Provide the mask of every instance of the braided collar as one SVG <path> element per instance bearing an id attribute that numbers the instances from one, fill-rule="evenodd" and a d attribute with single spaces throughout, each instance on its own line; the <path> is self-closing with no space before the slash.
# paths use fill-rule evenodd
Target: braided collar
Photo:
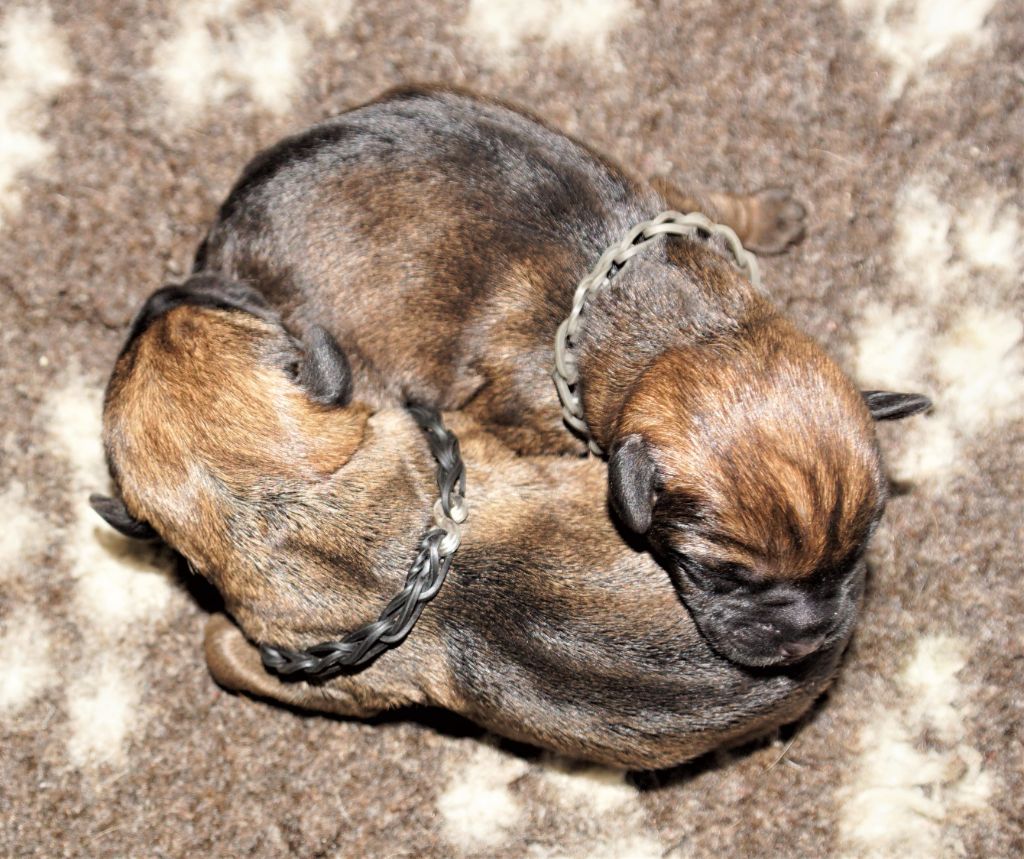
<path id="1" fill-rule="evenodd" d="M 426 407 L 410 406 L 407 411 L 427 434 L 431 451 L 438 464 L 437 477 L 439 496 L 434 506 L 435 525 L 421 538 L 419 551 L 408 572 L 404 588 L 387 604 L 376 620 L 362 625 L 339 640 L 321 643 L 304 650 L 297 650 L 260 644 L 262 661 L 267 670 L 293 679 L 326 680 L 345 670 L 364 667 L 384 651 L 400 645 L 416 623 L 426 603 L 437 594 L 444 582 L 461 539 L 460 525 L 468 518 L 465 503 L 465 470 L 457 437 L 446 428 L 438 411 Z"/>
<path id="2" fill-rule="evenodd" d="M 756 257 L 744 248 L 736 233 L 727 226 L 715 223 L 700 212 L 685 214 L 674 211 L 664 211 L 652 219 L 637 224 L 618 241 L 607 248 L 594 267 L 579 283 L 575 291 L 571 312 L 557 330 L 554 347 L 555 368 L 552 375 L 562 406 L 563 418 L 570 428 L 586 440 L 591 453 L 599 455 L 604 452 L 594 440 L 584 417 L 582 401 L 578 391 L 579 373 L 574 350 L 582 324 L 581 317 L 589 296 L 608 287 L 612 280 L 631 258 L 653 239 L 663 234 L 712 236 L 717 235 L 724 237 L 734 263 L 755 286 L 760 286 L 760 273 Z"/>

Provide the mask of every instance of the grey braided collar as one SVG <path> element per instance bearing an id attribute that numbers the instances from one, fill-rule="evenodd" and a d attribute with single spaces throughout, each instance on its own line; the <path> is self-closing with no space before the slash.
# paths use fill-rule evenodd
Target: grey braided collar
<path id="1" fill-rule="evenodd" d="M 735 264 L 755 286 L 760 286 L 760 274 L 756 257 L 744 248 L 736 233 L 727 226 L 715 223 L 700 212 L 685 214 L 674 211 L 664 211 L 652 219 L 639 223 L 626 233 L 623 238 L 606 249 L 594 267 L 577 285 L 570 314 L 557 329 L 554 352 L 555 368 L 552 375 L 562 406 L 563 417 L 568 426 L 588 441 L 590 451 L 599 455 L 603 452 L 592 437 L 584 417 L 582 401 L 577 388 L 579 377 L 576 357 L 573 352 L 582 323 L 581 316 L 590 295 L 609 286 L 613 277 L 651 240 L 663 234 L 682 235 L 723 236 Z"/>
<path id="2" fill-rule="evenodd" d="M 346 669 L 364 667 L 385 650 L 400 645 L 416 623 L 426 603 L 434 597 L 444 582 L 461 539 L 460 525 L 468 518 L 465 503 L 465 470 L 457 437 L 445 427 L 437 410 L 411 405 L 408 410 L 419 426 L 427 432 L 431 451 L 437 462 L 437 479 L 439 494 L 433 510 L 436 525 L 421 538 L 419 551 L 408 572 L 404 588 L 386 605 L 376 621 L 362 625 L 338 641 L 325 642 L 300 651 L 263 644 L 259 647 L 266 670 L 294 679 L 324 680 L 337 675 Z"/>

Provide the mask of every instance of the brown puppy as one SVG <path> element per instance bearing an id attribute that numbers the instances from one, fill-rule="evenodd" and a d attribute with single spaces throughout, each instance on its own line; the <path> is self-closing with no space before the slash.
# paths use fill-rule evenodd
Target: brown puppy
<path id="1" fill-rule="evenodd" d="M 599 460 L 517 456 L 466 414 L 445 418 L 460 438 L 468 472 L 468 520 L 449 578 L 405 642 L 364 669 L 320 684 L 281 681 L 265 671 L 252 641 L 299 648 L 337 637 L 368 620 L 399 590 L 436 498 L 434 467 L 423 433 L 403 409 L 370 410 L 349 403 L 346 360 L 325 336 L 304 345 L 292 339 L 255 296 L 210 277 L 197 277 L 184 286 L 156 292 L 140 314 L 114 370 L 105 402 L 103 437 L 121 498 L 94 502 L 110 524 L 136 536 L 153 529 L 217 587 L 242 631 L 221 615 L 208 625 L 206 648 L 210 670 L 224 686 L 310 708 L 360 717 L 398 705 L 429 704 L 450 708 L 501 734 L 581 758 L 630 767 L 664 767 L 791 720 L 805 710 L 833 676 L 843 645 L 841 640 L 795 666 L 771 671 L 740 668 L 711 649 L 648 554 L 624 543 L 605 513 L 605 467 Z"/>
<path id="2" fill-rule="evenodd" d="M 551 377 L 554 333 L 569 311 L 575 286 L 611 243 L 670 205 L 648 185 L 635 181 L 570 139 L 496 103 L 450 92 L 413 90 L 391 94 L 280 143 L 253 160 L 230 195 L 197 258 L 197 268 L 242 280 L 261 290 L 297 329 L 322 323 L 339 339 L 353 363 L 357 396 L 377 406 L 414 401 L 473 415 L 519 453 L 580 452 L 583 445 L 565 428 Z M 816 343 L 795 329 L 734 267 L 715 240 L 661 237 L 649 243 L 587 307 L 577 349 L 582 399 L 592 437 L 609 453 L 610 499 L 625 526 L 647 537 L 710 642 L 725 656 L 750 666 L 786 664 L 839 642 L 849 628 L 861 583 L 861 554 L 882 510 L 885 493 L 871 414 L 860 393 Z M 769 194 L 745 203 L 738 198 L 714 197 L 744 237 L 777 247 L 792 235 L 801 213 L 787 198 Z M 871 404 L 884 417 L 903 417 L 928 406 L 923 396 L 876 394 Z"/>

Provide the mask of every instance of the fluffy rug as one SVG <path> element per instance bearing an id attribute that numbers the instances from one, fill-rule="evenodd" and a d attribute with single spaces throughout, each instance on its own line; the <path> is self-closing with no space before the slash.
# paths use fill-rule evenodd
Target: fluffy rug
<path id="1" fill-rule="evenodd" d="M 1024 11 L 1019 0 L 858 0 L 756 4 L 732 0 L 443 0 L 429 3 L 257 0 L 76 0 L 51 4 L 10 0 L 0 10 L 0 529 L 0 854 L 7 856 L 334 856 L 445 857 L 1018 856 L 1024 853 L 1024 590 L 1021 577 L 1024 437 L 1024 349 L 1022 345 L 1024 202 Z M 881 441 L 896 491 L 872 548 L 870 588 L 861 625 L 837 685 L 806 720 L 763 743 L 662 773 L 622 774 L 511 747 L 444 713 L 403 713 L 370 723 L 313 717 L 222 693 L 206 674 L 199 641 L 213 598 L 157 551 L 125 545 L 90 512 L 85 497 L 108 486 L 99 441 L 102 388 L 132 312 L 152 289 L 181 277 L 217 205 L 248 157 L 285 134 L 409 80 L 452 82 L 519 103 L 642 174 L 713 188 L 793 187 L 810 208 L 807 239 L 784 256 L 762 259 L 766 285 L 803 327 L 822 340 L 864 386 L 924 390 L 937 401 L 933 415 L 882 429 Z"/>

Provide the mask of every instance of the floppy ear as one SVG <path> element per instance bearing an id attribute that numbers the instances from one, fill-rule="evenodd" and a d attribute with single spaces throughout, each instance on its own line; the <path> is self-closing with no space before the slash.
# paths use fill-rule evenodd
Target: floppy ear
<path id="1" fill-rule="evenodd" d="M 119 499 L 92 493 L 89 499 L 90 505 L 109 525 L 124 535 L 136 539 L 153 539 L 159 536 L 155 530 L 147 523 L 135 519 L 127 510 L 123 502 Z"/>
<path id="2" fill-rule="evenodd" d="M 219 685 L 231 691 L 241 691 L 249 694 L 293 703 L 291 692 L 294 686 L 286 684 L 264 669 L 258 648 L 247 640 L 238 628 L 226 615 L 217 613 L 211 616 L 207 622 L 204 637 L 204 651 L 210 673 Z"/>
<path id="3" fill-rule="evenodd" d="M 633 531 L 640 534 L 646 533 L 650 528 L 653 509 L 658 493 L 658 472 L 647 443 L 640 434 L 631 434 L 614 445 L 609 459 L 609 486 L 612 505 L 624 523 Z"/>
<path id="4" fill-rule="evenodd" d="M 893 420 L 902 419 L 926 411 L 932 407 L 932 401 L 924 395 L 912 393 L 901 393 L 874 390 L 861 392 L 874 420 Z"/>
<path id="5" fill-rule="evenodd" d="M 362 717 L 375 715 L 381 708 L 367 706 L 345 693 L 344 689 L 334 689 L 332 694 L 325 694 L 322 687 L 300 681 L 285 681 L 265 669 L 258 647 L 245 638 L 242 632 L 226 615 L 218 613 L 211 616 L 207 622 L 204 638 L 204 651 L 209 670 L 215 681 L 226 689 L 280 702 L 294 707 Z"/>
<path id="6" fill-rule="evenodd" d="M 312 325 L 307 331 L 303 343 L 305 351 L 305 359 L 299 374 L 299 381 L 313 399 L 321 404 L 345 406 L 350 402 L 352 394 L 352 378 L 351 369 L 346 357 L 332 335 L 319 325 Z"/>

